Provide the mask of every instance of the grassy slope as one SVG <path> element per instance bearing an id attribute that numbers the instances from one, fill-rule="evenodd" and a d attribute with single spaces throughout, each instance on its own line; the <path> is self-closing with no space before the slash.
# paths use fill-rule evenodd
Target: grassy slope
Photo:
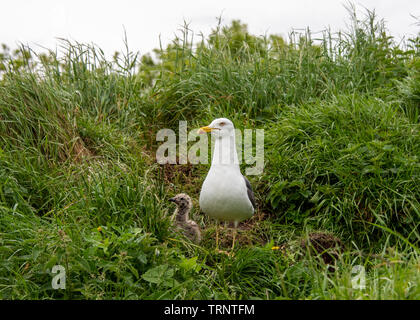
<path id="1" fill-rule="evenodd" d="M 420 165 L 419 110 L 420 66 L 418 39 L 413 39 L 411 48 L 399 49 L 387 35 L 382 24 L 369 15 L 348 32 L 337 35 L 325 33 L 320 45 L 313 45 L 310 31 L 300 37 L 292 35 L 288 44 L 277 38 L 256 38 L 237 28 L 221 28 L 192 53 L 186 41 L 179 41 L 160 54 L 161 64 L 143 63 L 138 72 L 135 56 L 127 52 L 118 62 L 106 61 L 99 49 L 79 44 L 64 43 L 65 57 L 59 60 L 52 54 L 35 67 L 29 65 L 7 70 L 0 85 L 0 297 L 18 299 L 70 298 L 75 299 L 225 299 L 257 298 L 264 299 L 420 299 L 419 277 Z M 265 128 L 266 167 L 262 176 L 249 177 L 254 187 L 259 207 L 256 216 L 241 227 L 238 246 L 233 257 L 214 253 L 214 223 L 199 213 L 197 199 L 208 165 L 158 166 L 154 159 L 156 130 L 165 127 L 176 128 L 179 120 L 188 120 L 191 129 L 220 116 L 230 117 L 238 128 Z M 204 228 L 204 240 L 198 247 L 172 231 L 168 216 L 174 209 L 166 200 L 176 192 L 188 192 L 194 199 L 194 217 Z M 345 248 L 335 261 L 336 267 L 333 271 L 317 256 L 302 248 L 301 241 L 314 231 L 325 231 L 341 238 Z M 51 290 L 51 268 L 58 263 L 68 269 L 66 290 Z M 355 265 L 364 265 L 367 273 L 366 290 L 356 290 L 351 287 L 352 270 Z M 230 232 L 224 230 L 224 246 L 229 246 Z"/>

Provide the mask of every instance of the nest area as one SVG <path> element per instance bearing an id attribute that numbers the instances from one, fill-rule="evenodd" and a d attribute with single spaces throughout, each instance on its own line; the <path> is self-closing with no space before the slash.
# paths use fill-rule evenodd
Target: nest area
<path id="1" fill-rule="evenodd" d="M 342 241 L 337 237 L 331 234 L 323 232 L 313 232 L 308 234 L 308 236 L 301 240 L 300 246 L 305 249 L 311 254 L 320 255 L 324 262 L 329 265 L 333 264 L 338 257 L 340 253 L 344 250 L 344 246 Z"/>

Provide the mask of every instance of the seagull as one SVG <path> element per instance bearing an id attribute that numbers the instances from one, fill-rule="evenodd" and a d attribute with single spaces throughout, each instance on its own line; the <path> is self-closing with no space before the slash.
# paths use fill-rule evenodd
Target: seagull
<path id="1" fill-rule="evenodd" d="M 252 217 L 256 207 L 255 200 L 251 185 L 247 178 L 241 174 L 236 150 L 235 137 L 235 129 L 233 123 L 229 119 L 223 118 L 219 118 L 212 121 L 210 125 L 200 128 L 198 133 L 202 134 L 207 133 L 211 133 L 215 138 L 215 144 L 211 166 L 209 171 L 203 183 L 200 195 L 199 202 L 200 207 L 203 212 L 217 221 L 216 230 L 216 250 L 218 250 L 219 232 L 219 221 L 234 221 L 234 227 L 232 245 L 232 251 L 235 245 L 236 229 L 239 222 Z"/>
<path id="2" fill-rule="evenodd" d="M 198 225 L 195 221 L 189 219 L 189 213 L 192 208 L 192 203 L 191 199 L 188 195 L 184 193 L 180 193 L 174 197 L 169 199 L 169 201 L 173 202 L 178 206 L 174 213 L 175 219 L 175 224 L 178 229 L 182 229 L 184 235 L 195 243 L 199 243 L 201 240 L 201 233 L 200 229 Z"/>

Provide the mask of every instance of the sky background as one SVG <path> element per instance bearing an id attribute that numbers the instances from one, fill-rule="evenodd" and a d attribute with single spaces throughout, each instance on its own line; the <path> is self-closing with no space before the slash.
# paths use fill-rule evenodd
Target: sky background
<path id="1" fill-rule="evenodd" d="M 123 50 L 123 40 L 125 27 L 130 49 L 144 54 L 159 46 L 159 36 L 164 46 L 170 42 L 179 31 L 185 20 L 196 35 L 194 39 L 199 40 L 198 33 L 208 34 L 217 24 L 217 17 L 222 16 L 222 24 L 229 24 L 232 19 L 239 19 L 248 25 L 250 32 L 257 35 L 270 34 L 279 34 L 285 36 L 294 28 L 304 28 L 308 26 L 314 31 L 319 31 L 329 26 L 334 31 L 345 28 L 348 15 L 344 6 L 347 1 L 325 0 L 279 0 L 275 1 L 265 0 L 223 0 L 201 1 L 179 0 L 175 1 L 83 0 L 14 0 L 2 2 L 0 18 L 0 42 L 14 48 L 20 43 L 27 44 L 37 51 L 42 51 L 41 47 L 55 49 L 58 43 L 57 38 L 65 38 L 81 42 L 98 44 L 107 54 Z M 420 17 L 420 0 L 363 0 L 354 2 L 360 12 L 364 7 L 375 10 L 379 17 L 385 19 L 390 33 L 398 39 L 416 34 L 420 31 L 420 26 L 416 25 L 416 20 L 411 15 Z"/>

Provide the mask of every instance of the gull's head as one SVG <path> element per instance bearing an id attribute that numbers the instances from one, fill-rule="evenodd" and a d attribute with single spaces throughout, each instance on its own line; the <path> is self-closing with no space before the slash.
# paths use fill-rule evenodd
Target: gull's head
<path id="1" fill-rule="evenodd" d="M 199 129 L 198 133 L 201 134 L 205 133 L 209 133 L 209 132 L 217 137 L 231 136 L 234 132 L 234 127 L 233 122 L 226 118 L 219 118 L 214 120 L 208 126 L 202 127 Z"/>
<path id="2" fill-rule="evenodd" d="M 174 197 L 169 199 L 169 201 L 174 202 L 178 207 L 183 208 L 187 208 L 192 206 L 192 202 L 190 197 L 186 194 L 182 193 L 180 194 L 178 194 Z"/>

